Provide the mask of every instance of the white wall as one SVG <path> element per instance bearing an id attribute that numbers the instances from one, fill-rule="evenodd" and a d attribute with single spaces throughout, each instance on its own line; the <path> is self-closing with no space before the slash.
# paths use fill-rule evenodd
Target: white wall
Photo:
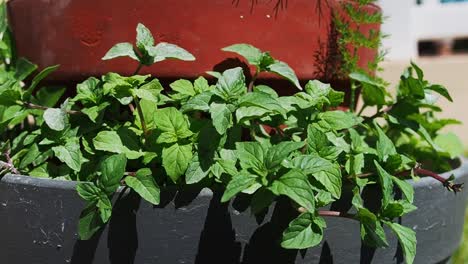
<path id="1" fill-rule="evenodd" d="M 452 3 L 441 4 L 439 0 L 425 0 L 423 5 L 416 5 L 416 0 L 378 0 L 387 19 L 382 27 L 383 32 L 390 35 L 383 43 L 384 48 L 389 49 L 388 60 L 407 60 L 417 57 L 417 44 L 419 40 L 430 39 L 437 39 L 463 37 L 468 37 L 468 2 Z"/>
<path id="2" fill-rule="evenodd" d="M 382 8 L 385 19 L 382 28 L 382 33 L 389 35 L 387 38 L 383 39 L 383 46 L 388 52 L 387 57 L 386 58 L 390 60 L 407 60 L 416 56 L 417 56 L 417 43 L 412 43 L 411 40 L 413 38 L 411 30 L 411 11 L 413 7 L 413 1 L 409 0 L 379 0 L 379 4 Z"/>

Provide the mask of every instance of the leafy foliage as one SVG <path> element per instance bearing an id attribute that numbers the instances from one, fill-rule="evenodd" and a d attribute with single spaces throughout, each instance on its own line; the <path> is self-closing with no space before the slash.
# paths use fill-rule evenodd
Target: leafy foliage
<path id="1" fill-rule="evenodd" d="M 271 88 L 263 85 L 247 84 L 241 67 L 213 74 L 218 79 L 214 84 L 202 77 L 194 81 L 178 80 L 166 92 L 158 80 L 148 75 L 125 76 L 110 72 L 100 78 L 92 77 L 78 85 L 75 97 L 62 99 L 63 88 L 40 87 L 40 81 L 57 67 L 46 68 L 29 82 L 24 80 L 35 72 L 37 66 L 21 59 L 0 69 L 0 129 L 2 133 L 1 147 L 9 169 L 33 176 L 78 180 L 77 192 L 88 203 L 79 221 L 80 239 L 88 239 L 112 217 L 112 198 L 121 186 L 126 186 L 152 204 L 159 204 L 161 189 L 184 184 L 199 184 L 207 187 L 224 186 L 225 190 L 221 200 L 227 202 L 239 194 L 252 196 L 250 205 L 253 213 L 262 214 L 280 196 L 290 200 L 293 208 L 300 212 L 283 233 L 281 244 L 284 248 L 301 249 L 315 246 L 322 241 L 326 215 L 320 208 L 340 199 L 344 191 L 353 190 L 352 204 L 357 214 L 347 216 L 361 222 L 361 237 L 367 245 L 384 248 L 387 244 L 383 225 L 387 226 L 397 234 L 408 263 L 414 260 L 416 239 L 413 231 L 391 221 L 415 209 L 413 205 L 414 189 L 405 179 L 424 161 L 431 161 L 432 171 L 450 170 L 450 159 L 460 155 L 459 142 L 454 135 L 440 133 L 441 128 L 456 121 L 437 119 L 434 114 L 441 110 L 429 99 L 432 92 L 450 98 L 446 89 L 439 85 L 429 84 L 418 67 L 413 63 L 402 75 L 396 99 L 386 93 L 384 84 L 362 72 L 350 75 L 358 85 L 365 86 L 364 101 L 378 109 L 374 116 L 366 116 L 350 111 L 340 111 L 335 108 L 343 102 L 344 94 L 317 80 L 308 82 L 304 90 L 290 96 L 280 96 Z M 138 24 L 136 45 L 121 42 L 111 49 L 103 59 L 126 56 L 139 61 L 139 68 L 168 58 L 186 60 L 195 59 L 188 52 L 172 44 L 163 43 L 155 44 L 150 29 Z M 223 49 L 241 55 L 260 72 L 267 71 L 277 73 L 298 86 L 297 78 L 287 64 L 276 60 L 268 53 L 246 44 L 237 44 Z M 368 188 L 378 189 L 382 194 L 381 208 L 374 210 L 365 207 L 361 193 Z M 400 199 L 395 198 L 396 187 L 405 195 Z"/>

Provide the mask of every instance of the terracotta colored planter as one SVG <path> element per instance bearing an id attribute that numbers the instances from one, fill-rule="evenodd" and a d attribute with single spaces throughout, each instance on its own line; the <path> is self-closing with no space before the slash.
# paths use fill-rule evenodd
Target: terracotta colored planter
<path id="1" fill-rule="evenodd" d="M 319 79 L 336 84 L 341 87 L 346 86 L 346 81 L 333 80 L 330 76 L 333 68 L 339 67 L 332 58 L 337 55 L 336 44 L 336 35 L 333 30 L 332 13 L 337 10 L 341 10 L 341 4 L 344 0 L 179 0 L 160 0 L 156 1 L 138 0 L 131 1 L 121 0 L 62 0 L 48 1 L 26 0 L 9 0 L 9 14 L 17 45 L 18 54 L 27 58 L 41 67 L 58 64 L 62 67 L 50 78 L 57 81 L 79 81 L 91 75 L 99 75 L 112 71 L 130 75 L 137 66 L 135 62 L 125 58 L 109 61 L 100 61 L 108 49 L 118 42 L 134 42 L 136 24 L 140 22 L 146 25 L 155 35 L 157 41 L 171 42 L 180 45 L 194 54 L 198 61 L 193 62 L 167 61 L 145 69 L 142 73 L 151 73 L 161 79 L 193 78 L 211 70 L 221 70 L 243 63 L 233 54 L 220 51 L 222 47 L 237 43 L 250 43 L 264 50 L 270 51 L 273 56 L 288 63 L 296 72 L 300 80 Z M 360 65 L 365 66 L 376 54 L 375 50 L 359 49 Z M 367 32 L 371 29 L 378 30 L 380 25 L 363 25 L 360 30 Z M 378 6 L 368 5 L 369 13 L 380 12 Z M 260 81 L 272 81 L 275 77 L 262 74 Z"/>

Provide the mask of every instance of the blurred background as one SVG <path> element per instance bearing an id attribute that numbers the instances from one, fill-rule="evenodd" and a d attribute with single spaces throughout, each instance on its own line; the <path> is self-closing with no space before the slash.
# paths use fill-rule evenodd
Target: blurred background
<path id="1" fill-rule="evenodd" d="M 390 82 L 392 87 L 398 82 L 400 75 L 412 59 L 423 69 L 428 80 L 446 86 L 454 100 L 452 104 L 441 97 L 439 102 L 444 110 L 442 116 L 460 119 L 465 125 L 452 126 L 447 128 L 459 136 L 467 147 L 468 145 L 468 8 L 468 0 L 379 0 L 380 5 L 386 18 L 382 28 L 383 33 L 389 36 L 383 40 L 383 47 L 388 53 L 383 65 L 384 71 L 380 74 L 384 79 Z"/>
<path id="2" fill-rule="evenodd" d="M 455 133 L 464 141 L 465 152 L 468 156 L 468 0 L 378 0 L 386 18 L 381 31 L 389 35 L 383 42 L 384 49 L 388 52 L 383 66 L 384 70 L 380 75 L 394 87 L 397 83 L 400 75 L 412 59 L 423 69 L 428 80 L 446 86 L 453 98 L 453 104 L 441 97 L 439 102 L 444 111 L 440 116 L 454 118 L 463 121 L 463 125 L 447 127 L 447 130 Z M 453 260 L 453 264 L 468 263 L 468 213 L 465 222 L 464 242 Z"/>

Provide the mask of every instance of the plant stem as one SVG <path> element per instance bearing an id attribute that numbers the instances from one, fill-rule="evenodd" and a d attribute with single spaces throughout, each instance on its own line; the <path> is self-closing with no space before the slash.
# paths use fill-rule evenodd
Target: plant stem
<path id="1" fill-rule="evenodd" d="M 445 178 L 434 172 L 424 169 L 418 168 L 416 168 L 412 171 L 417 175 L 424 175 L 432 178 L 442 183 L 445 188 L 456 193 L 461 191 L 463 188 L 463 184 L 455 184 L 448 179 Z M 399 175 L 403 176 L 407 176 L 411 174 L 411 170 L 407 171 L 405 171 L 399 174 Z"/>
<path id="2" fill-rule="evenodd" d="M 253 91 L 253 87 L 255 82 L 258 77 L 259 73 L 259 71 L 257 68 L 256 72 L 252 78 L 249 84 L 248 88 L 248 92 L 252 92 Z"/>
<path id="3" fill-rule="evenodd" d="M 394 176 L 407 176 L 411 175 L 412 172 L 417 175 L 422 176 L 422 175 L 430 177 L 442 183 L 444 187 L 448 188 L 447 189 L 456 193 L 461 191 L 463 188 L 463 184 L 455 184 L 450 181 L 450 180 L 445 178 L 434 172 L 425 169 L 417 168 L 413 168 L 415 169 L 403 171 L 395 174 L 397 175 Z M 356 177 L 363 178 L 369 177 L 376 174 L 377 173 L 363 173 L 365 174 L 360 174 L 356 175 Z"/>
<path id="4" fill-rule="evenodd" d="M 38 105 L 28 102 L 24 102 L 23 105 L 25 107 L 29 109 L 33 109 L 44 110 L 50 109 L 52 107 L 49 107 Z M 80 111 L 70 110 L 65 111 L 69 114 L 82 114 L 82 112 Z"/>
<path id="5" fill-rule="evenodd" d="M 358 116 L 361 116 L 363 112 L 367 106 L 368 105 L 364 104 L 358 113 Z"/>
<path id="6" fill-rule="evenodd" d="M 393 105 L 392 105 L 382 110 L 377 112 L 377 113 L 370 117 L 366 117 L 366 119 L 371 120 L 372 120 L 385 114 L 391 111 L 393 107 Z"/>
<path id="7" fill-rule="evenodd" d="M 143 113 L 139 100 L 135 95 L 134 99 L 136 108 L 137 108 L 137 112 L 140 120 L 141 126 L 143 130 L 145 137 L 148 135 L 148 132 L 146 124 Z"/>
<path id="8" fill-rule="evenodd" d="M 356 219 L 354 214 L 350 214 L 345 212 L 333 211 L 323 210 L 319 210 L 318 213 L 320 216 L 329 217 L 338 217 L 350 219 L 356 220 Z"/>
<path id="9" fill-rule="evenodd" d="M 143 66 L 142 62 L 141 64 L 140 62 L 137 67 L 137 68 L 133 74 L 133 75 L 137 75 Z"/>
<path id="10" fill-rule="evenodd" d="M 357 87 L 355 81 L 352 80 L 351 83 L 351 91 L 350 106 L 350 110 L 351 112 L 355 112 L 356 104 L 356 91 Z"/>
<path id="11" fill-rule="evenodd" d="M 326 217 L 338 217 L 351 219 L 356 220 L 355 215 L 344 212 L 334 211 L 324 210 L 320 210 L 316 212 L 318 212 L 318 215 Z M 297 212 L 304 213 L 308 212 L 308 210 L 307 209 L 303 207 L 299 207 Z"/>
<path id="12" fill-rule="evenodd" d="M 14 173 L 15 174 L 19 174 L 19 172 L 15 167 L 10 164 L 6 162 L 0 161 L 0 170 L 1 168 L 3 173 L 3 169 L 5 169 L 10 171 Z"/>
<path id="13" fill-rule="evenodd" d="M 6 168 L 8 169 L 15 174 L 20 174 L 18 170 L 14 167 L 13 162 L 10 156 L 10 149 L 8 148 L 4 153 L 4 155 L 6 159 L 7 163 L 0 161 L 0 167 Z"/>

